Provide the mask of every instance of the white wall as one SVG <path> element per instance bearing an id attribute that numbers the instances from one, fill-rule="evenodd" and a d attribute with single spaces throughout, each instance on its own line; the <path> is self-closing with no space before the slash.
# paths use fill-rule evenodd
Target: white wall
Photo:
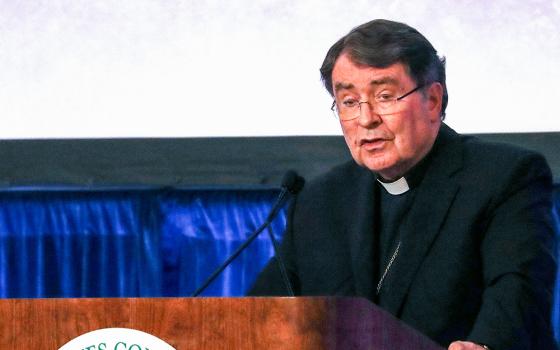
<path id="1" fill-rule="evenodd" d="M 499 132 L 560 131 L 560 113 L 557 107 L 560 97 L 560 0 L 494 1 L 438 0 L 412 1 L 284 0 L 275 1 L 87 0 L 0 0 L 0 138 L 117 137 L 154 137 L 304 135 L 339 134 L 339 126 L 329 110 L 331 99 L 321 85 L 318 71 L 328 47 L 353 27 L 374 18 L 386 18 L 406 22 L 421 31 L 447 59 L 449 93 L 448 124 L 462 132 Z"/>

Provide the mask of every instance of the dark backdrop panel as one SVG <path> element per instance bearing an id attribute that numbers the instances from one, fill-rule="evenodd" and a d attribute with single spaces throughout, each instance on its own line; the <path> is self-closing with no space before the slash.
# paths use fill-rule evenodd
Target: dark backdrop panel
<path id="1" fill-rule="evenodd" d="M 131 186 L 220 187 L 270 188 L 277 187 L 285 171 L 289 169 L 297 170 L 300 174 L 309 179 L 350 158 L 343 138 L 339 136 L 303 136 L 297 137 L 184 138 L 180 139 L 96 139 L 58 140 L 0 140 L 0 160 L 2 167 L 0 174 L 0 188 L 10 189 L 31 186 L 78 186 L 90 188 Z M 484 134 L 477 136 L 491 141 L 506 142 L 536 150 L 544 154 L 552 168 L 556 183 L 560 183 L 560 154 L 557 150 L 560 143 L 560 132 L 548 133 Z"/>

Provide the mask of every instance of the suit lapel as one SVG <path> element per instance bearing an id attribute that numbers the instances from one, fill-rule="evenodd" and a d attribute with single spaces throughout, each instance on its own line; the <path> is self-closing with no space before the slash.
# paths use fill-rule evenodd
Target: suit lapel
<path id="1" fill-rule="evenodd" d="M 410 286 L 418 269 L 438 234 L 456 195 L 459 188 L 458 184 L 452 180 L 451 175 L 461 167 L 462 159 L 462 150 L 458 137 L 453 137 L 454 132 L 442 124 L 441 140 L 432 161 L 418 189 L 408 215 L 399 228 L 401 245 L 398 256 L 395 260 L 383 284 L 382 292 L 385 296 L 385 308 L 394 315 L 398 315 L 408 292 Z"/>

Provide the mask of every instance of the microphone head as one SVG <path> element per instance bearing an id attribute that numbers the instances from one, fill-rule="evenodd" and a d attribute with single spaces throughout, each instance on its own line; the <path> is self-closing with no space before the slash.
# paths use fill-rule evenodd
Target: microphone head
<path id="1" fill-rule="evenodd" d="M 297 194 L 304 186 L 305 182 L 304 178 L 298 175 L 295 171 L 291 170 L 290 170 L 285 173 L 285 174 L 282 181 L 282 188 L 286 188 L 289 192 L 293 194 Z"/>

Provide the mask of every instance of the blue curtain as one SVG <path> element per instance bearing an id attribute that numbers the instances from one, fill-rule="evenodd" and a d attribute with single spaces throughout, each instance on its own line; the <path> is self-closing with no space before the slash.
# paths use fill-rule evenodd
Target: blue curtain
<path id="1" fill-rule="evenodd" d="M 1 193 L 0 202 L 0 297 L 84 297 L 157 295 L 160 287 L 158 270 L 152 263 L 159 258 L 158 247 L 160 243 L 155 234 L 155 221 L 151 209 L 153 204 L 144 193 L 66 192 L 38 192 Z"/>
<path id="2" fill-rule="evenodd" d="M 277 195 L 277 191 L 174 191 L 112 191 L 102 192 L 56 191 L 0 192 L 0 297 L 86 297 L 189 296 L 249 234 L 264 221 Z M 257 274 L 274 252 L 264 231 L 202 295 L 213 296 L 242 296 L 253 282 Z M 282 234 L 285 224 L 285 214 L 283 210 L 272 226 L 276 235 Z"/>

